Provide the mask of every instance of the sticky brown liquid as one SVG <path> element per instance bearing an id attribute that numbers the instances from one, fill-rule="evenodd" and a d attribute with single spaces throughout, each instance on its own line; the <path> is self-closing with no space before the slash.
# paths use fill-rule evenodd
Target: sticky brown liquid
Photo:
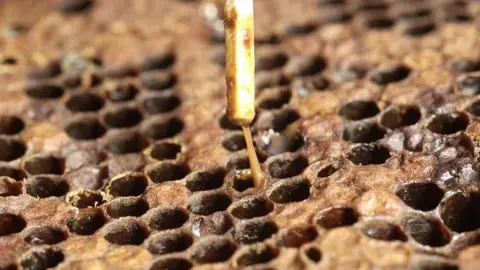
<path id="1" fill-rule="evenodd" d="M 242 128 L 246 142 L 248 155 L 251 170 L 251 174 L 254 181 L 255 187 L 255 188 L 259 188 L 263 186 L 263 175 L 261 169 L 255 149 L 253 143 L 251 132 L 249 127 L 242 126 Z"/>

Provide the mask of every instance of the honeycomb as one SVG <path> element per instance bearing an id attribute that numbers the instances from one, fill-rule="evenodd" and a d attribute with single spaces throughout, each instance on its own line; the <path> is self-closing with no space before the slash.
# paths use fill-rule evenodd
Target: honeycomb
<path id="1" fill-rule="evenodd" d="M 480 268 L 480 164 L 478 158 L 480 147 L 480 32 L 480 2 L 473 0 L 303 0 L 299 1 L 255 0 L 255 19 L 257 114 L 251 129 L 267 183 L 262 190 L 252 191 L 253 180 L 244 175 L 249 166 L 243 133 L 226 118 L 222 0 L 10 0 L 1 4 L 0 79 L 2 83 L 0 107 L 0 270 L 85 269 L 299 269 L 472 270 Z"/>

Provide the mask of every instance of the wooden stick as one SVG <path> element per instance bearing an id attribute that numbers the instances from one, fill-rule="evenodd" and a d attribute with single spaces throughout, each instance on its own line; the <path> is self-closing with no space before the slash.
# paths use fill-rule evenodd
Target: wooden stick
<path id="1" fill-rule="evenodd" d="M 254 35 L 253 28 L 253 0 L 227 0 L 225 7 L 225 23 L 226 61 L 227 106 L 227 115 L 232 122 L 238 125 L 247 126 L 252 122 L 255 116 L 255 109 L 254 105 L 255 91 L 254 73 L 255 69 L 254 50 L 254 46 L 253 39 Z"/>
<path id="2" fill-rule="evenodd" d="M 241 126 L 245 137 L 250 165 L 250 170 L 256 190 L 264 185 L 264 180 L 260 165 L 254 147 L 251 133 L 249 127 L 255 116 L 255 85 L 254 76 L 255 68 L 254 49 L 253 0 L 227 0 L 225 7 L 225 21 L 226 69 L 227 99 L 227 115 L 232 122 Z"/>

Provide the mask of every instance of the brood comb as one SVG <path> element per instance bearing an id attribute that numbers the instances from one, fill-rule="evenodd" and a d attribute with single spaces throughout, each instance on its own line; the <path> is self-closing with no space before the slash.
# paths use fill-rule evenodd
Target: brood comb
<path id="1" fill-rule="evenodd" d="M 464 1 L 256 0 L 255 4 L 256 98 L 257 115 L 251 128 L 265 177 L 265 188 L 252 195 L 244 193 L 254 182 L 239 179 L 238 172 L 249 167 L 242 130 L 228 121 L 225 112 L 223 1 L 139 0 L 90 0 L 2 1 L 0 21 L 2 27 L 0 117 L 0 269 L 242 269 L 468 269 L 478 269 L 480 249 L 480 164 L 478 160 L 480 125 L 480 35 L 480 1 Z"/>

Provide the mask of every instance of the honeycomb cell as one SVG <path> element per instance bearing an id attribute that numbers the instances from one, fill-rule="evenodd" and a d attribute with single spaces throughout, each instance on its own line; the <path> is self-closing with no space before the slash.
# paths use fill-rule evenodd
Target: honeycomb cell
<path id="1" fill-rule="evenodd" d="M 104 197 L 103 196 L 100 192 L 86 189 L 80 189 L 74 191 L 67 194 L 66 199 L 67 203 L 75 207 L 80 208 L 96 207 L 102 205 L 105 201 Z"/>
<path id="2" fill-rule="evenodd" d="M 346 4 L 346 0 L 318 0 L 317 3 L 318 5 L 322 7 L 335 6 L 344 6 Z"/>
<path id="3" fill-rule="evenodd" d="M 310 191 L 311 185 L 307 180 L 303 179 L 296 179 L 292 180 L 286 180 L 282 181 L 277 184 L 273 185 L 273 186 L 269 192 L 269 198 L 276 203 L 282 204 L 294 202 L 299 202 L 308 199 L 310 196 Z"/>
<path id="4" fill-rule="evenodd" d="M 100 110 L 104 106 L 104 102 L 102 98 L 96 94 L 89 92 L 82 92 L 73 95 L 67 100 L 65 104 L 68 110 L 75 112 L 94 112 Z"/>
<path id="5" fill-rule="evenodd" d="M 424 7 L 420 7 L 418 8 L 407 8 L 399 9 L 397 13 L 398 13 L 397 16 L 401 19 L 409 20 L 427 17 L 431 15 L 433 11 L 428 8 Z"/>
<path id="6" fill-rule="evenodd" d="M 318 234 L 316 230 L 313 226 L 296 226 L 294 227 L 286 228 L 279 231 L 277 235 L 276 240 L 277 245 L 286 247 L 291 248 L 298 248 L 307 243 L 312 241 L 316 238 Z"/>
<path id="7" fill-rule="evenodd" d="M 59 175 L 63 174 L 65 164 L 64 160 L 55 156 L 46 154 L 41 154 L 26 158 L 24 164 L 24 168 L 30 175 L 49 174 L 54 174 Z"/>
<path id="8" fill-rule="evenodd" d="M 147 174 L 151 181 L 155 183 L 160 183 L 168 181 L 175 181 L 183 179 L 189 172 L 189 169 L 185 166 L 166 161 L 155 163 L 152 167 L 148 169 Z"/>
<path id="9" fill-rule="evenodd" d="M 7 176 L 0 176 L 0 195 L 1 197 L 12 196 L 17 196 L 21 194 L 22 192 L 22 183 L 14 179 Z"/>
<path id="10" fill-rule="evenodd" d="M 361 224 L 360 231 L 367 236 L 374 239 L 384 241 L 406 241 L 406 237 L 402 230 L 396 225 L 386 221 L 378 220 L 372 220 Z"/>
<path id="11" fill-rule="evenodd" d="M 108 90 L 107 95 L 108 99 L 113 102 L 121 102 L 133 100 L 136 96 L 139 91 L 136 86 L 130 83 L 122 83 L 117 85 L 113 88 Z"/>
<path id="12" fill-rule="evenodd" d="M 0 214 L 0 236 L 4 236 L 20 232 L 25 228 L 27 224 L 26 222 L 21 216 L 9 213 L 4 213 Z"/>
<path id="13" fill-rule="evenodd" d="M 163 207 L 159 207 L 161 208 L 152 209 L 149 214 L 150 215 L 149 219 L 148 224 L 152 229 L 158 230 L 162 230 L 175 229 L 181 227 L 189 218 L 188 213 L 183 209 L 179 208 Z"/>
<path id="14" fill-rule="evenodd" d="M 225 174 L 222 170 L 215 170 L 213 171 L 198 171 L 192 173 L 186 177 L 186 187 L 192 192 L 202 191 L 216 189 L 223 185 L 223 181 Z"/>
<path id="15" fill-rule="evenodd" d="M 23 181 L 26 176 L 26 175 L 23 170 L 22 170 L 6 164 L 0 164 L 0 176 L 5 176 L 13 179 L 19 181 Z"/>
<path id="16" fill-rule="evenodd" d="M 474 230 L 480 227 L 480 218 L 475 214 L 480 201 L 480 195 L 476 193 L 468 194 L 469 193 L 456 192 L 446 197 L 440 204 L 440 215 L 444 223 L 452 230 L 456 232 L 462 232 Z"/>
<path id="17" fill-rule="evenodd" d="M 262 244 L 252 246 L 239 251 L 239 254 L 236 259 L 236 264 L 241 267 L 246 267 L 254 265 L 266 263 L 272 260 L 278 256 L 278 250 L 270 246 Z"/>
<path id="18" fill-rule="evenodd" d="M 301 174 L 308 165 L 307 159 L 302 156 L 282 156 L 270 162 L 268 166 L 268 170 L 272 177 L 279 178 L 287 178 L 295 176 Z"/>
<path id="19" fill-rule="evenodd" d="M 46 175 L 39 175 L 32 177 L 27 180 L 25 185 L 27 194 L 31 195 L 31 196 L 40 198 L 55 197 L 60 197 L 64 195 L 68 192 L 70 188 L 68 184 L 62 176 Z"/>
<path id="20" fill-rule="evenodd" d="M 62 230 L 54 227 L 38 227 L 30 230 L 24 238 L 24 241 L 32 245 L 51 245 L 56 244 L 65 240 L 67 236 Z"/>
<path id="21" fill-rule="evenodd" d="M 166 53 L 161 53 L 148 55 L 144 57 L 141 61 L 141 69 L 145 71 L 154 70 L 158 70 L 165 69 L 170 67 L 175 63 L 176 59 L 176 57 L 174 53 L 170 52 L 164 52 Z"/>
<path id="22" fill-rule="evenodd" d="M 469 123 L 469 120 L 467 115 L 463 113 L 457 113 L 447 113 L 435 115 L 429 123 L 428 122 L 427 128 L 431 131 L 438 134 L 444 134 L 446 135 L 455 133 L 460 131 L 464 131 L 467 127 Z"/>
<path id="23" fill-rule="evenodd" d="M 430 246 L 435 247 L 443 246 L 449 243 L 450 238 L 446 230 L 442 226 L 439 221 L 436 221 L 435 219 L 424 217 L 419 215 L 415 215 L 411 214 L 403 217 L 402 220 L 402 225 L 405 230 L 414 240 L 422 245 Z"/>
<path id="24" fill-rule="evenodd" d="M 66 14 L 74 14 L 84 12 L 90 9 L 93 5 L 94 1 L 92 0 L 62 0 L 58 5 L 58 9 L 62 12 Z"/>
<path id="25" fill-rule="evenodd" d="M 291 93 L 289 89 L 285 89 L 281 88 L 279 89 L 267 90 L 263 91 L 261 96 L 257 97 L 258 101 L 255 103 L 257 103 L 257 107 L 263 109 L 268 110 L 281 108 L 283 105 L 288 104 L 291 98 Z"/>
<path id="26" fill-rule="evenodd" d="M 167 231 L 165 232 L 161 232 L 156 234 L 149 238 L 148 243 L 148 249 L 151 253 L 156 254 L 165 254 L 184 251 L 190 246 L 191 246 L 193 242 L 193 238 L 188 234 L 184 232 L 180 231 Z"/>
<path id="27" fill-rule="evenodd" d="M 208 235 L 223 235 L 229 231 L 233 226 L 233 221 L 231 217 L 227 213 L 222 211 L 218 211 L 210 215 L 198 217 L 192 220 L 191 227 L 191 231 L 194 236 L 198 237 L 202 237 Z"/>
<path id="28" fill-rule="evenodd" d="M 190 197 L 187 209 L 191 212 L 198 215 L 209 215 L 214 213 L 218 211 L 222 211 L 228 208 L 231 203 L 231 200 L 229 196 L 221 192 L 203 192 L 201 193 L 195 194 Z"/>
<path id="29" fill-rule="evenodd" d="M 8 138 L 4 137 L 0 137 L 0 161 L 11 161 L 19 158 L 23 156 L 27 150 L 26 146 L 24 142 L 17 139 Z"/>
<path id="30" fill-rule="evenodd" d="M 456 85 L 457 91 L 463 95 L 472 96 L 480 94 L 480 77 L 479 75 L 467 74 L 468 75 L 459 76 L 461 77 L 457 78 Z"/>
<path id="31" fill-rule="evenodd" d="M 164 118 L 154 119 L 147 124 L 143 129 L 143 133 L 148 137 L 154 140 L 157 140 L 174 137 L 183 131 L 184 127 L 184 124 L 182 120 L 176 117 L 170 117 L 168 118 Z"/>
<path id="32" fill-rule="evenodd" d="M 378 114 L 380 110 L 377 105 L 374 101 L 362 100 L 352 101 L 347 103 L 342 106 L 338 112 L 339 115 L 346 119 L 351 120 L 360 120 L 372 117 Z"/>
<path id="33" fill-rule="evenodd" d="M 228 260 L 233 254 L 236 250 L 237 246 L 227 238 L 219 236 L 211 236 L 211 237 L 198 241 L 194 244 L 190 250 L 190 257 L 196 262 L 200 264 L 213 263 L 218 262 L 222 262 Z"/>
<path id="34" fill-rule="evenodd" d="M 328 164 L 320 169 L 317 173 L 317 177 L 320 178 L 324 178 L 328 177 L 332 175 L 340 169 L 341 165 L 342 164 Z"/>
<path id="35" fill-rule="evenodd" d="M 282 133 L 274 133 L 268 131 L 259 134 L 259 138 L 256 140 L 257 148 L 261 151 L 267 156 L 274 156 L 282 153 L 291 152 L 295 152 L 305 145 L 305 137 L 298 133 L 297 132 L 293 133 L 286 132 Z"/>
<path id="36" fill-rule="evenodd" d="M 188 260 L 183 258 L 170 257 L 168 258 L 161 258 L 155 261 L 150 268 L 150 270 L 187 270 L 192 268 L 193 264 Z"/>
<path id="37" fill-rule="evenodd" d="M 12 135 L 20 133 L 25 127 L 25 125 L 24 121 L 20 118 L 16 116 L 8 115 L 0 115 L 0 134 L 5 135 Z"/>
<path id="38" fill-rule="evenodd" d="M 444 193 L 435 183 L 425 182 L 427 183 L 409 183 L 402 186 L 396 191 L 396 195 L 406 204 L 414 209 L 424 211 L 429 211 L 435 209 L 440 202 L 443 197 Z M 426 197 L 429 200 L 425 200 Z"/>
<path id="39" fill-rule="evenodd" d="M 104 239 L 113 244 L 122 245 L 140 245 L 144 240 L 148 234 L 147 230 L 140 224 L 136 221 L 129 218 L 118 220 L 110 223 L 103 228 L 103 235 Z"/>
<path id="40" fill-rule="evenodd" d="M 373 16 L 371 17 L 367 17 L 363 22 L 363 27 L 370 30 L 384 30 L 393 27 L 395 24 L 395 20 L 392 19 L 387 16 Z"/>
<path id="41" fill-rule="evenodd" d="M 311 76 L 321 72 L 326 68 L 327 64 L 324 58 L 317 55 L 301 55 L 290 59 L 287 64 L 284 68 L 284 72 L 288 78 L 307 76 Z"/>
<path id="42" fill-rule="evenodd" d="M 347 154 L 347 158 L 352 162 L 357 165 L 369 165 L 374 164 L 374 165 L 378 164 L 382 164 L 386 162 L 391 156 L 388 150 L 384 147 L 379 145 L 371 144 L 362 144 L 355 147 L 350 150 Z"/>
<path id="43" fill-rule="evenodd" d="M 226 167 L 228 171 L 233 171 L 231 170 L 237 171 L 244 170 L 250 168 L 250 165 L 247 150 L 241 150 L 243 151 L 233 153 L 229 155 L 228 161 L 226 165 Z"/>
<path id="44" fill-rule="evenodd" d="M 137 133 L 133 132 L 125 132 L 123 133 L 118 133 L 107 138 L 105 140 L 104 146 L 106 150 L 112 154 L 122 155 L 141 152 L 145 148 L 148 146 L 148 142 L 144 137 Z"/>
<path id="45" fill-rule="evenodd" d="M 227 178 L 231 179 L 229 184 L 232 188 L 238 192 L 243 192 L 255 186 L 254 180 L 250 169 L 245 169 L 241 170 L 233 170 L 231 174 Z"/>
<path id="46" fill-rule="evenodd" d="M 34 247 L 22 256 L 21 263 L 20 261 L 21 266 L 25 269 L 31 270 L 44 269 L 51 268 L 56 266 L 64 260 L 64 254 L 59 250 L 54 248 L 48 247 Z"/>
<path id="47" fill-rule="evenodd" d="M 118 197 L 137 196 L 141 195 L 145 190 L 148 184 L 146 177 L 141 173 L 137 173 L 131 172 L 120 175 L 116 176 L 110 180 L 106 188 L 106 193 L 114 197 Z"/>
<path id="48" fill-rule="evenodd" d="M 274 222 L 266 220 L 259 218 L 261 219 L 253 219 L 240 222 L 235 225 L 233 232 L 233 237 L 235 241 L 244 244 L 250 244 L 262 241 L 269 238 L 273 235 L 278 231 L 278 227 Z"/>
<path id="49" fill-rule="evenodd" d="M 106 112 L 104 115 L 104 121 L 108 127 L 113 128 L 122 128 L 131 127 L 136 125 L 140 123 L 143 119 L 143 117 L 141 113 L 138 109 L 129 107 L 121 107 Z"/>
<path id="50" fill-rule="evenodd" d="M 262 130 L 269 130 L 271 129 L 276 132 L 280 132 L 284 130 L 291 124 L 300 118 L 299 114 L 295 110 L 291 109 L 280 109 L 278 110 L 264 111 L 258 114 L 258 116 L 254 125 L 257 129 Z"/>
<path id="51" fill-rule="evenodd" d="M 65 127 L 65 131 L 70 138 L 77 140 L 92 140 L 97 139 L 101 137 L 106 133 L 106 129 L 96 118 L 88 117 L 82 117 L 72 121 Z"/>
<path id="52" fill-rule="evenodd" d="M 385 130 L 374 122 L 362 122 L 360 123 L 352 123 L 344 127 L 342 135 L 343 140 L 348 141 L 354 143 L 371 143 L 381 139 L 385 136 L 386 132 Z"/>
<path id="53" fill-rule="evenodd" d="M 114 218 L 118 218 L 127 216 L 131 216 L 138 217 L 142 215 L 148 211 L 149 207 L 148 203 L 144 200 L 140 198 L 133 198 L 127 197 L 129 198 L 122 198 L 116 199 L 110 202 L 109 203 L 106 208 L 106 211 L 109 216 Z"/>
<path id="54" fill-rule="evenodd" d="M 100 209 L 96 208 L 86 208 L 79 211 L 73 216 L 68 219 L 66 224 L 70 232 L 75 234 L 82 235 L 92 235 L 105 224 L 105 217 L 103 213 Z"/>
<path id="55" fill-rule="evenodd" d="M 377 12 L 386 11 L 384 12 L 388 11 L 389 6 L 388 4 L 381 1 L 377 2 L 373 1 L 371 2 L 367 1 L 362 3 L 360 3 L 356 6 L 357 10 L 364 13 L 372 12 L 377 11 Z"/>
<path id="56" fill-rule="evenodd" d="M 227 150 L 233 152 L 241 150 L 246 149 L 246 142 L 242 132 L 229 132 L 222 141 L 222 146 Z"/>
<path id="57" fill-rule="evenodd" d="M 320 262 L 322 255 L 321 251 L 317 248 L 313 246 L 312 246 L 305 249 L 304 252 L 307 258 L 313 262 L 316 263 Z"/>
<path id="58" fill-rule="evenodd" d="M 292 24 L 287 26 L 284 30 L 286 36 L 291 37 L 307 35 L 313 32 L 317 29 L 318 25 L 314 22 L 308 22 L 306 23 Z"/>
<path id="59" fill-rule="evenodd" d="M 264 216 L 273 211 L 273 203 L 268 200 L 264 198 L 258 197 L 252 197 L 250 198 L 246 198 L 238 201 L 231 205 L 230 210 L 231 214 L 235 217 L 239 219 L 249 219 Z"/>
<path id="60" fill-rule="evenodd" d="M 414 37 L 418 37 L 423 36 L 429 34 L 437 29 L 437 25 L 430 19 L 424 19 L 422 20 L 413 21 L 409 22 L 405 22 L 402 26 L 401 24 L 401 31 L 404 35 Z"/>
<path id="61" fill-rule="evenodd" d="M 256 57 L 255 66 L 256 71 L 262 71 L 271 70 L 279 68 L 283 66 L 287 63 L 288 59 L 287 55 L 281 52 L 277 52 L 263 53 L 260 52 Z"/>
<path id="62" fill-rule="evenodd" d="M 255 87 L 257 91 L 260 91 L 279 86 L 285 86 L 289 84 L 291 80 L 291 79 L 286 77 L 282 72 L 275 70 L 271 70 L 273 71 L 266 71 L 256 72 L 255 77 Z"/>
<path id="63" fill-rule="evenodd" d="M 174 95 L 169 94 L 165 95 L 164 93 L 160 95 L 150 95 L 144 99 L 142 104 L 145 111 L 151 114 L 158 114 L 167 113 L 172 111 L 178 108 L 181 104 L 180 98 Z"/>
<path id="64" fill-rule="evenodd" d="M 140 84 L 144 87 L 149 90 L 156 91 L 164 91 L 173 87 L 174 87 L 177 82 L 177 78 L 176 75 L 170 72 L 160 71 L 147 71 L 149 72 L 144 72 L 140 74 L 139 78 Z"/>
<path id="65" fill-rule="evenodd" d="M 354 209 L 347 207 L 332 207 L 321 211 L 315 219 L 317 224 L 321 227 L 326 229 L 330 229 L 347 226 L 350 226 L 356 223 L 358 219 L 358 214 Z"/>
<path id="66" fill-rule="evenodd" d="M 471 21 L 474 18 L 465 11 L 464 11 L 448 12 L 448 11 L 443 14 L 443 20 L 448 23 L 463 23 Z"/>
<path id="67" fill-rule="evenodd" d="M 380 123 L 383 126 L 390 129 L 395 129 L 416 124 L 421 118 L 421 113 L 418 107 L 414 106 L 404 106 L 400 107 L 394 107 L 389 109 L 385 111 L 381 117 Z"/>
<path id="68" fill-rule="evenodd" d="M 397 66 L 388 67 L 379 69 L 372 74 L 371 79 L 373 82 L 379 85 L 384 85 L 401 81 L 407 78 L 409 75 L 411 71 L 408 67 L 401 65 L 395 65 Z"/>

